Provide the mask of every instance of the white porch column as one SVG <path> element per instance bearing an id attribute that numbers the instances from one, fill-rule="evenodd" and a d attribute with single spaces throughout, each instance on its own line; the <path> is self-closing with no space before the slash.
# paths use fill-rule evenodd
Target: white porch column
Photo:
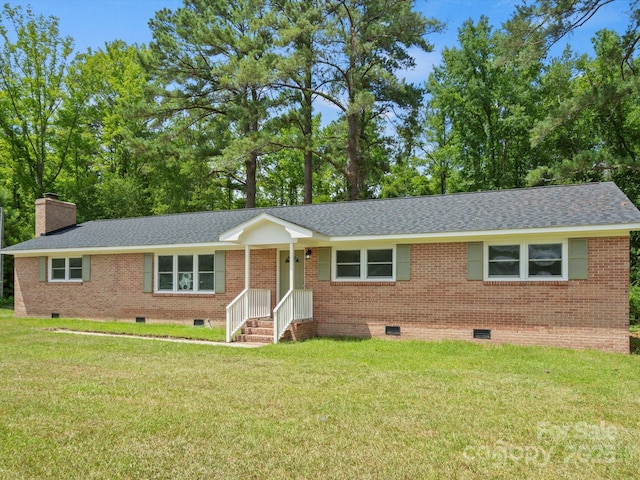
<path id="1" fill-rule="evenodd" d="M 245 245 L 245 290 L 248 290 L 250 287 L 250 247 L 249 245 Z"/>
<path id="2" fill-rule="evenodd" d="M 294 283 L 295 263 L 296 259 L 295 258 L 294 244 L 290 242 L 289 247 L 289 260 L 290 258 L 289 267 L 289 289 L 290 291 L 294 289 L 295 281 Z"/>

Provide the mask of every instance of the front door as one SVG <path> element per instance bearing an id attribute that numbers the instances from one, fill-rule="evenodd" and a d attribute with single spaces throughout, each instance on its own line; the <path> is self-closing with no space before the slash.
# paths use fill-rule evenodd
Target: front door
<path id="1" fill-rule="evenodd" d="M 290 265 L 289 250 L 283 251 L 285 250 L 279 252 L 279 277 L 278 300 L 279 302 L 289 289 L 289 273 Z M 304 261 L 305 259 L 303 250 L 295 250 L 294 255 L 294 260 L 295 264 L 294 269 L 294 289 L 300 289 L 304 288 Z"/>

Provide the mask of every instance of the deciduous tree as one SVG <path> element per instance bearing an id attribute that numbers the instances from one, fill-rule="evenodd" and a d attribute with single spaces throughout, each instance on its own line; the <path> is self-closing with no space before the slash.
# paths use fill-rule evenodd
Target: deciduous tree
<path id="1" fill-rule="evenodd" d="M 10 152 L 10 159 L 14 167 L 13 174 L 20 185 L 28 203 L 54 187 L 56 180 L 69 158 L 71 141 L 78 124 L 77 110 L 64 109 L 65 101 L 69 96 L 70 87 L 67 83 L 66 74 L 72 51 L 72 38 L 60 36 L 57 18 L 34 15 L 30 8 L 24 10 L 20 7 L 12 8 L 5 4 L 0 25 L 0 134 Z"/>

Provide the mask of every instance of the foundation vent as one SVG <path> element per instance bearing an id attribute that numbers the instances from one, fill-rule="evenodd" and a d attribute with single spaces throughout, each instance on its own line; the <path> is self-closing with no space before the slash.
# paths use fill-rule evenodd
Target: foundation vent
<path id="1" fill-rule="evenodd" d="M 388 335 L 400 336 L 401 334 L 401 327 L 399 326 L 385 326 L 385 334 Z"/>
<path id="2" fill-rule="evenodd" d="M 204 326 L 205 322 L 205 320 L 203 319 L 194 319 L 193 324 L 195 326 Z"/>
<path id="3" fill-rule="evenodd" d="M 144 317 L 136 317 L 135 320 L 136 323 L 144 323 L 146 322 L 146 318 Z"/>
<path id="4" fill-rule="evenodd" d="M 491 339 L 491 330 L 489 329 L 474 329 L 473 332 L 473 338 L 476 339 Z"/>

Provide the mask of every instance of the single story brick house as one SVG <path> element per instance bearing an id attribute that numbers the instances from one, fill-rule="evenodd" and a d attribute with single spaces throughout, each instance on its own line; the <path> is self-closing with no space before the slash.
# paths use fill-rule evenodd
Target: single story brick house
<path id="1" fill-rule="evenodd" d="M 76 223 L 75 206 L 51 196 L 36 201 L 36 238 L 7 248 L 3 252 L 15 256 L 15 316 L 54 316 L 156 322 L 190 322 L 226 325 L 228 341 L 254 339 L 275 342 L 284 337 L 337 336 L 472 340 L 480 342 L 562 346 L 628 353 L 629 232 L 640 229 L 640 212 L 613 182 L 283 207 L 192 213 Z"/>

